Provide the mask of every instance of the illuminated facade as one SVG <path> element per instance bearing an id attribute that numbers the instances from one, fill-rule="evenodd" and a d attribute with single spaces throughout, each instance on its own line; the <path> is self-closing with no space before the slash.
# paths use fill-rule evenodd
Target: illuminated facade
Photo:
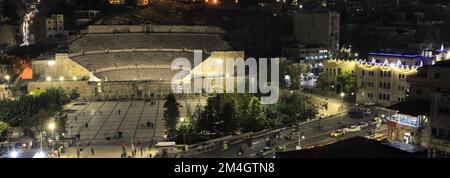
<path id="1" fill-rule="evenodd" d="M 356 74 L 357 82 L 357 87 L 356 98 L 356 102 L 361 104 L 370 103 L 374 103 L 383 106 L 387 106 L 404 101 L 408 94 L 409 89 L 409 85 L 406 81 L 407 77 L 416 73 L 418 67 L 433 63 L 430 58 L 418 55 L 384 54 L 386 53 L 370 53 L 368 60 L 344 60 L 332 59 L 324 62 L 324 68 L 326 73 L 329 74 L 332 84 L 333 89 L 339 94 L 342 90 L 342 85 L 337 80 L 337 76 L 344 71 L 349 71 Z"/>
<path id="2" fill-rule="evenodd" d="M 111 4 L 120 5 L 125 4 L 125 0 L 109 0 L 109 4 Z"/>
<path id="3" fill-rule="evenodd" d="M 68 53 L 57 53 L 52 59 L 32 61 L 33 81 L 28 83 L 28 91 L 58 86 L 67 89 L 75 89 L 79 91 L 82 99 L 107 99 L 130 98 L 144 98 L 158 94 L 162 96 L 170 92 L 174 76 L 182 72 L 189 76 L 201 75 L 205 73 L 209 75 L 222 74 L 217 72 L 226 63 L 219 64 L 214 61 L 218 58 L 244 58 L 244 51 L 231 51 L 229 44 L 221 39 L 222 29 L 210 26 L 159 25 L 145 24 L 147 25 L 108 25 L 90 26 L 85 34 L 69 43 Z M 178 58 L 183 58 L 195 65 L 188 70 L 184 68 L 171 70 L 172 62 Z M 195 64 L 194 57 L 201 51 L 200 64 Z M 214 66 L 205 69 L 197 67 L 211 62 Z"/>

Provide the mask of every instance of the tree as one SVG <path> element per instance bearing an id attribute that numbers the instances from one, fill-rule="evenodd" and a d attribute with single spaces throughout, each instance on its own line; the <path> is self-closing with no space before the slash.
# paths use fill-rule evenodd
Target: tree
<path id="1" fill-rule="evenodd" d="M 164 112 L 164 116 L 166 123 L 166 128 L 168 132 L 169 137 L 173 136 L 176 132 L 176 125 L 178 120 L 180 116 L 180 112 L 179 109 L 180 105 L 177 101 L 174 94 L 172 93 L 170 93 L 170 94 L 166 96 L 164 105 L 163 107 L 165 108 Z"/>
<path id="2" fill-rule="evenodd" d="M 357 85 L 356 80 L 356 74 L 349 71 L 345 71 L 340 74 L 338 74 L 337 79 L 337 80 L 342 86 L 343 91 L 347 93 L 355 92 L 356 90 Z"/>
<path id="3" fill-rule="evenodd" d="M 316 87 L 322 91 L 327 90 L 329 90 L 331 87 L 331 83 L 329 79 L 329 76 L 325 73 L 321 73 L 318 78 Z"/>
<path id="4" fill-rule="evenodd" d="M 285 60 L 281 60 L 280 63 L 280 75 L 281 73 L 280 82 L 280 83 L 285 85 L 281 85 L 292 89 L 298 89 L 300 86 L 301 79 L 300 77 L 303 70 L 301 66 L 299 64 L 295 64 L 289 61 Z M 288 76 L 288 80 L 286 80 L 285 76 Z"/>
<path id="5" fill-rule="evenodd" d="M 0 140 L 4 140 L 4 138 L 6 138 L 9 126 L 7 123 L 0 121 Z"/>
<path id="6" fill-rule="evenodd" d="M 80 94 L 77 90 L 73 89 L 71 91 L 70 89 L 68 96 L 69 94 L 69 99 L 71 100 L 75 100 L 79 98 L 80 96 Z"/>
<path id="7" fill-rule="evenodd" d="M 264 121 L 266 120 L 266 116 L 264 108 L 261 106 L 259 98 L 258 98 L 254 96 L 248 96 L 250 97 L 245 97 L 245 99 L 242 110 L 240 111 L 241 115 L 241 116 L 237 118 L 241 118 L 240 124 L 240 128 L 241 126 L 243 132 L 258 131 L 264 128 Z"/>

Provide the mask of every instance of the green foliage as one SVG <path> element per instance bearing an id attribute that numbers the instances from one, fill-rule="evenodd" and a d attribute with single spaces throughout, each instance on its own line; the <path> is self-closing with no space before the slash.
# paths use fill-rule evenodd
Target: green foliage
<path id="1" fill-rule="evenodd" d="M 343 72 L 337 76 L 337 81 L 342 85 L 343 91 L 347 93 L 354 92 L 356 91 L 356 84 L 357 86 L 356 79 L 356 74 L 349 71 L 345 71 Z"/>
<path id="2" fill-rule="evenodd" d="M 309 99 L 297 94 L 281 97 L 278 103 L 270 105 L 262 105 L 259 98 L 250 94 L 217 94 L 216 96 L 208 98 L 207 104 L 204 108 L 204 110 L 198 107 L 193 117 L 196 122 L 192 122 L 197 133 L 204 136 L 208 135 L 217 137 L 232 134 L 237 131 L 246 132 L 255 132 L 266 128 L 271 129 L 276 128 L 299 121 L 303 121 L 307 119 L 315 117 L 318 111 L 312 103 L 310 103 Z"/>
<path id="3" fill-rule="evenodd" d="M 9 125 L 7 123 L 0 121 L 0 140 L 3 140 L 7 134 L 7 129 L 8 131 Z"/>
<path id="4" fill-rule="evenodd" d="M 303 68 L 299 65 L 286 60 L 282 60 L 281 62 L 280 60 L 280 84 L 282 84 L 282 86 L 293 89 L 298 89 L 300 86 L 301 79 L 300 76 L 303 70 Z M 285 76 L 289 76 L 290 78 L 290 83 L 291 84 L 287 85 L 285 80 Z"/>
<path id="5" fill-rule="evenodd" d="M 78 99 L 80 96 L 80 94 L 77 90 L 73 89 L 71 91 L 70 89 L 68 96 L 69 94 L 69 99 L 73 101 L 74 100 Z"/>
<path id="6" fill-rule="evenodd" d="M 180 103 L 178 103 L 173 93 L 168 94 L 165 99 L 166 101 L 163 107 L 165 108 L 164 113 L 164 117 L 166 121 L 166 128 L 170 137 L 171 137 L 175 134 L 176 130 L 176 125 L 180 116 L 180 110 L 179 112 Z"/>
<path id="7" fill-rule="evenodd" d="M 56 123 L 62 122 L 57 128 L 59 132 L 64 129 L 65 120 L 64 119 L 63 110 L 64 106 L 70 102 L 69 92 L 64 91 L 62 88 L 51 88 L 43 92 L 39 92 L 35 94 L 22 96 L 15 100 L 6 100 L 0 101 L 0 121 L 4 122 L 13 127 L 19 127 L 30 130 L 28 129 L 42 130 L 47 122 L 52 117 L 56 114 L 59 116 L 55 118 Z"/>
<path id="8" fill-rule="evenodd" d="M 322 91 L 326 90 L 330 90 L 331 88 L 331 83 L 329 77 L 326 73 L 321 73 L 318 78 L 316 88 L 320 89 Z"/>

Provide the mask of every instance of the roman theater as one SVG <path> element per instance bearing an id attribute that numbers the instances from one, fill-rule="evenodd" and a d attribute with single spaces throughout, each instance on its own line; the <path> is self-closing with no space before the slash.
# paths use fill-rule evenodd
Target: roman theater
<path id="1" fill-rule="evenodd" d="M 216 61 L 228 58 L 244 58 L 244 51 L 233 51 L 228 43 L 221 39 L 224 31 L 218 27 L 206 26 L 160 25 L 142 24 L 144 25 L 96 25 L 90 26 L 79 35 L 71 38 L 64 51 L 58 52 L 51 58 L 33 61 L 32 65 L 33 73 L 33 81 L 28 83 L 28 91 L 39 90 L 44 90 L 51 87 L 61 87 L 65 89 L 75 89 L 79 91 L 81 98 L 86 100 L 97 99 L 121 99 L 128 98 L 133 99 L 150 97 L 155 95 L 164 96 L 171 91 L 172 78 L 183 69 L 171 70 L 172 61 L 177 58 L 186 58 L 194 65 L 194 51 L 202 50 L 202 62 L 188 71 L 182 71 L 186 74 L 185 78 L 192 79 L 192 76 L 200 77 L 211 75 L 219 76 L 224 75 L 224 63 Z"/>

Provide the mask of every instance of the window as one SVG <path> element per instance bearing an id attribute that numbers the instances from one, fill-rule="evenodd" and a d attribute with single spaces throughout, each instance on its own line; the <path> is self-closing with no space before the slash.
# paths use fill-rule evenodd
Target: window
<path id="1" fill-rule="evenodd" d="M 379 82 L 379 88 L 383 88 L 382 83 L 383 82 Z"/>
<path id="2" fill-rule="evenodd" d="M 365 75 L 365 71 L 363 69 L 362 74 L 363 77 Z"/>
<path id="3" fill-rule="evenodd" d="M 379 71 L 379 76 L 382 77 L 383 75 L 383 71 Z"/>
<path id="4" fill-rule="evenodd" d="M 440 73 L 435 73 L 435 79 L 440 79 Z"/>
<path id="5" fill-rule="evenodd" d="M 399 79 L 405 79 L 405 75 L 403 74 L 399 74 Z"/>
<path id="6" fill-rule="evenodd" d="M 382 100 L 382 95 L 383 94 L 379 93 L 378 98 L 380 100 Z"/>
<path id="7" fill-rule="evenodd" d="M 386 100 L 389 101 L 390 101 L 390 94 L 386 94 Z"/>

